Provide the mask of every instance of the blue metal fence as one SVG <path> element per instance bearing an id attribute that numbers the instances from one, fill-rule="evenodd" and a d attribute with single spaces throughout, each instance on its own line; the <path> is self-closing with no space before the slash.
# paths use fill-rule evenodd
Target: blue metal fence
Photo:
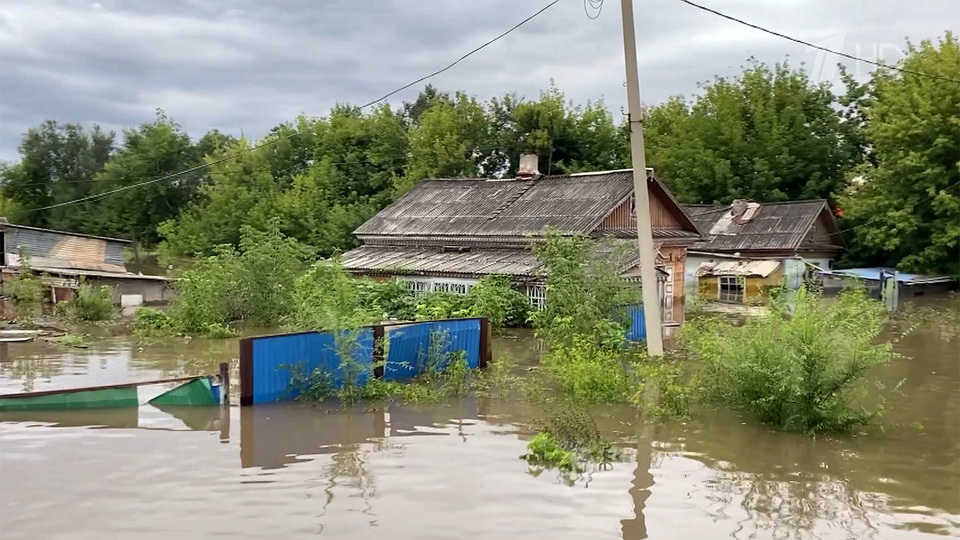
<path id="1" fill-rule="evenodd" d="M 368 372 L 388 380 L 402 380 L 411 378 L 423 372 L 434 337 L 441 340 L 439 354 L 464 351 L 467 363 L 472 368 L 481 367 L 489 356 L 489 322 L 484 319 L 455 319 L 449 320 L 393 325 L 381 325 L 362 329 L 359 338 L 359 350 L 355 361 L 360 363 L 363 374 L 357 382 L 365 384 Z M 306 376 L 318 369 L 333 374 L 331 383 L 336 387 L 342 384 L 341 360 L 335 349 L 333 334 L 324 332 L 304 332 L 242 339 L 240 345 L 240 371 L 241 405 L 248 405 L 295 399 L 298 394 L 291 384 L 296 369 Z M 374 343 L 382 336 L 387 358 L 382 358 Z M 384 359 L 383 370 L 370 370 L 373 361 Z"/>
<path id="2" fill-rule="evenodd" d="M 437 355 L 445 355 L 457 351 L 464 351 L 468 365 L 476 370 L 480 364 L 480 343 L 481 323 L 480 319 L 429 322 L 387 329 L 387 353 L 383 376 L 385 380 L 402 380 L 411 378 L 424 371 L 431 346 L 437 347 Z"/>
<path id="3" fill-rule="evenodd" d="M 644 310 L 642 305 L 626 306 L 627 313 L 630 319 L 625 336 L 628 341 L 640 341 L 646 339 L 646 334 Z"/>

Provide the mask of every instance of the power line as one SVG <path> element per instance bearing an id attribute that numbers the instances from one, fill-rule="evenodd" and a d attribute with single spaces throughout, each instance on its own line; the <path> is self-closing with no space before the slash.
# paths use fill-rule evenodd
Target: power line
<path id="1" fill-rule="evenodd" d="M 553 1 L 509 29 L 490 40 L 470 51 L 443 68 L 420 78 L 412 82 L 394 90 L 376 99 L 361 106 L 361 109 L 372 105 L 382 101 L 399 92 L 442 73 L 452 68 L 462 61 L 504 37 L 522 26 L 548 9 L 557 4 L 561 0 L 553 0 Z"/>
<path id="2" fill-rule="evenodd" d="M 585 14 L 589 19 L 594 20 L 598 19 L 602 12 L 604 0 L 584 0 L 583 5 Z M 588 9 L 588 3 L 590 8 L 594 10 L 596 14 L 591 15 Z"/>
<path id="3" fill-rule="evenodd" d="M 927 78 L 960 84 L 960 80 L 889 65 L 882 62 L 862 58 L 839 51 L 834 50 L 807 42 L 745 21 L 741 19 L 728 15 L 716 10 L 696 3 L 689 0 L 679 0 L 680 2 L 723 18 L 749 27 L 793 42 L 849 59 L 904 73 Z"/>
<path id="4" fill-rule="evenodd" d="M 70 201 L 21 211 L 25 213 L 36 212 L 101 198 L 132 189 L 171 179 L 215 165 L 246 153 L 261 149 L 294 137 L 299 133 L 293 133 L 286 136 L 268 140 L 249 149 L 229 154 L 211 162 L 136 184 Z M 497 36 L 463 55 L 445 67 L 398 88 L 374 100 L 359 106 L 358 109 L 363 109 L 380 102 L 399 92 L 442 73 L 450 69 L 469 57 L 511 33 L 561 1 L 554 0 L 542 8 Z"/>

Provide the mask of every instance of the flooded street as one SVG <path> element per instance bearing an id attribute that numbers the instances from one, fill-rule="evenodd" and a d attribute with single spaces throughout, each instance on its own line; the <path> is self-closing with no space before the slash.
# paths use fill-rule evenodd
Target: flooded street
<path id="1" fill-rule="evenodd" d="M 162 539 L 345 538 L 582 539 L 793 538 L 916 538 L 931 535 L 960 536 L 960 356 L 956 329 L 925 325 L 896 345 L 899 357 L 877 373 L 889 390 L 882 424 L 847 435 L 813 438 L 780 432 L 728 411 L 696 410 L 690 422 L 647 423 L 633 407 L 600 407 L 591 411 L 602 432 L 628 449 L 627 458 L 607 470 L 589 472 L 570 487 L 551 470 L 534 477 L 522 459 L 539 410 L 528 403 L 476 397 L 438 405 L 365 407 L 332 410 L 300 403 L 228 408 L 153 408 L 100 412 L 3 413 L 0 417 L 0 537 L 4 540 L 133 538 Z M 143 344 L 123 337 L 92 341 L 90 349 L 60 349 L 43 343 L 13 344 L 0 351 L 0 393 L 105 384 L 216 372 L 218 363 L 237 357 L 237 341 L 161 340 Z M 527 335 L 495 339 L 495 356 L 535 363 L 536 343 Z M 149 386 L 139 396 L 146 402 Z"/>

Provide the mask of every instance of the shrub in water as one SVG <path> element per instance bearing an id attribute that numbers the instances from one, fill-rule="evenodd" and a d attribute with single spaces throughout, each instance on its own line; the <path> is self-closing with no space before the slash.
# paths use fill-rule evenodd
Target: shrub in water
<path id="1" fill-rule="evenodd" d="M 557 380 L 562 391 L 572 400 L 582 403 L 612 403 L 624 401 L 631 393 L 632 385 L 632 377 L 626 368 L 622 351 L 601 346 L 591 336 L 575 336 L 571 344 L 559 343 L 554 345 L 541 361 L 547 373 Z"/>
<path id="2" fill-rule="evenodd" d="M 73 300 L 59 304 L 57 310 L 76 320 L 93 322 L 111 320 L 114 315 L 113 291 L 110 287 L 102 286 L 98 287 L 85 283 L 81 283 Z"/>
<path id="3" fill-rule="evenodd" d="M 576 453 L 565 449 L 548 433 L 538 433 L 532 441 L 527 445 L 528 453 L 520 457 L 533 466 L 548 468 L 555 468 L 561 472 L 578 473 L 583 472 Z"/>
<path id="4" fill-rule="evenodd" d="M 134 333 L 141 336 L 158 335 L 170 335 L 179 333 L 175 319 L 168 313 L 157 309 L 146 307 L 138 307 L 134 314 L 135 320 L 133 326 Z"/>
<path id="5" fill-rule="evenodd" d="M 846 430 L 852 426 L 868 423 L 878 412 L 854 408 L 854 399 L 866 390 L 865 382 L 870 368 L 891 359 L 891 344 L 877 342 L 887 316 L 881 304 L 869 298 L 863 290 L 844 291 L 837 299 L 825 299 L 815 292 L 802 289 L 796 295 L 793 314 L 781 300 L 774 301 L 768 316 L 748 319 L 741 328 L 719 319 L 703 319 L 689 322 L 683 333 L 684 346 L 704 363 L 703 386 L 705 397 L 716 402 L 752 412 L 762 421 L 775 424 L 784 429 L 810 432 Z"/>

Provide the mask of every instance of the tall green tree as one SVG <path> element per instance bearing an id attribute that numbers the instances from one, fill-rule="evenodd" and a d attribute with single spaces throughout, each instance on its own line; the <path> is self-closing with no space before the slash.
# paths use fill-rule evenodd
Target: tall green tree
<path id="1" fill-rule="evenodd" d="M 728 202 L 736 198 L 751 198 L 761 201 L 771 201 L 832 197 L 842 189 L 846 174 L 859 160 L 853 123 L 844 124 L 837 110 L 838 102 L 827 84 L 814 84 L 802 70 L 793 70 L 785 63 L 771 67 L 751 60 L 741 75 L 734 78 L 719 77 L 702 88 L 702 93 L 690 102 L 678 96 L 646 111 L 645 119 L 648 165 L 657 169 L 679 199 L 685 202 Z"/>
<path id="2" fill-rule="evenodd" d="M 164 221 L 175 217 L 193 198 L 203 179 L 204 172 L 200 171 L 146 184 L 80 205 L 72 210 L 96 217 L 96 230 L 101 234 L 130 238 L 151 245 L 159 240 L 157 226 Z M 125 131 L 122 145 L 97 177 L 100 190 L 104 192 L 120 189 L 184 171 L 200 164 L 203 157 L 186 132 L 159 109 L 154 121 Z"/>
<path id="3" fill-rule="evenodd" d="M 427 178 L 476 177 L 486 167 L 497 166 L 489 162 L 493 149 L 491 123 L 483 104 L 459 91 L 453 100 L 447 99 L 437 100 L 420 114 L 418 123 L 410 128 L 410 161 L 404 176 L 397 185 L 398 191 L 404 191 L 419 181 Z"/>
<path id="4" fill-rule="evenodd" d="M 490 113 L 493 125 L 498 135 L 495 139 L 501 162 L 496 164 L 508 176 L 515 174 L 519 164 L 519 156 L 524 153 L 538 154 L 541 173 L 560 174 L 593 170 L 607 170 L 621 166 L 628 148 L 603 102 L 588 102 L 583 106 L 576 106 L 567 101 L 563 93 L 552 85 L 549 89 L 541 93 L 538 101 L 524 101 L 511 94 L 490 102 Z"/>
<path id="5" fill-rule="evenodd" d="M 60 124 L 52 120 L 48 120 L 39 126 L 28 130 L 23 137 L 19 147 L 20 159 L 18 163 L 0 166 L 0 197 L 6 200 L 8 217 L 20 223 L 36 226 L 91 232 L 95 224 L 85 215 L 68 206 L 39 211 L 32 210 L 88 196 L 99 191 L 97 176 L 110 158 L 114 143 L 114 133 L 101 130 L 97 125 L 88 130 L 77 124 Z"/>
<path id="6" fill-rule="evenodd" d="M 867 118 L 866 135 L 871 151 L 871 161 L 855 171 L 849 195 L 843 201 L 847 225 L 854 227 L 852 244 L 860 246 L 851 256 L 851 262 L 868 262 L 895 265 L 906 271 L 944 273 L 960 276 L 960 84 L 889 70 L 877 70 L 872 79 L 873 97 L 865 109 Z M 901 62 L 901 68 L 955 80 L 960 79 L 960 46 L 956 37 L 950 32 L 936 42 L 926 40 L 917 45 L 909 44 L 907 56 Z"/>
<path id="7" fill-rule="evenodd" d="M 166 221 L 159 229 L 165 240 L 163 248 L 169 254 L 209 253 L 219 244 L 238 244 L 241 225 L 264 229 L 270 216 L 279 216 L 282 233 L 315 247 L 322 256 L 357 245 L 352 231 L 392 200 L 395 185 L 408 163 L 408 132 L 401 114 L 384 105 L 367 114 L 347 105 L 335 106 L 328 118 L 312 119 L 301 117 L 295 123 L 277 126 L 257 149 L 246 141 L 240 141 L 225 151 L 240 154 L 235 158 L 213 164 L 198 197 L 177 218 Z"/>

